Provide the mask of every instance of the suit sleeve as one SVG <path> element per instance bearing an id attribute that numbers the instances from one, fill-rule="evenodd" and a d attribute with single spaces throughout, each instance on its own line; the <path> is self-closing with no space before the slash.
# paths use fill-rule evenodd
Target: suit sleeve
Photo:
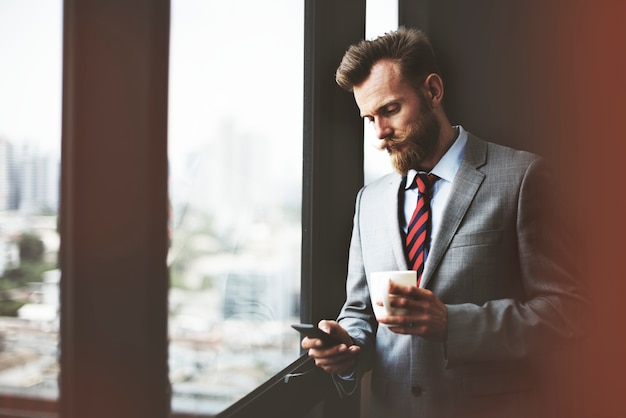
<path id="1" fill-rule="evenodd" d="M 556 194 L 550 185 L 550 178 L 543 160 L 534 160 L 529 165 L 521 179 L 518 189 L 514 236 L 516 241 L 521 297 L 517 297 L 489 300 L 482 304 L 465 303 L 448 305 L 448 335 L 444 348 L 447 368 L 478 362 L 506 361 L 525 358 L 582 337 L 587 307 L 572 244 L 576 243 L 568 233 L 564 213 L 557 210 Z"/>
<path id="2" fill-rule="evenodd" d="M 350 247 L 346 288 L 347 298 L 337 320 L 340 324 L 350 334 L 354 341 L 361 349 L 355 370 L 353 370 L 354 379 L 344 379 L 339 376 L 333 376 L 333 380 L 341 396 L 348 396 L 355 392 L 358 387 L 358 382 L 366 371 L 370 369 L 374 347 L 374 342 L 377 325 L 371 305 L 365 271 L 362 259 L 361 238 L 359 226 L 360 220 L 360 206 L 363 189 L 357 194 Z"/>

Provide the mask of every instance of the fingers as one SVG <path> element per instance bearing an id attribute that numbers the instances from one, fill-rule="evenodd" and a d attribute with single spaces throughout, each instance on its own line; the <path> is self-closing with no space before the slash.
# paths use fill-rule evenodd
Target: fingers
<path id="1" fill-rule="evenodd" d="M 447 308 L 430 290 L 419 288 L 412 286 L 402 286 L 390 284 L 390 292 L 398 296 L 394 298 L 390 298 L 390 305 L 394 308 L 402 309 L 408 314 L 402 315 L 391 315 L 379 319 L 380 323 L 390 325 L 389 329 L 395 333 L 416 335 L 430 340 L 443 341 L 447 333 Z"/>
<path id="2" fill-rule="evenodd" d="M 322 320 L 318 323 L 318 327 L 322 330 L 330 334 L 334 337 L 343 342 L 348 346 L 350 346 L 354 344 L 353 340 L 344 328 L 335 321 L 331 320 Z"/>
<path id="3" fill-rule="evenodd" d="M 426 299 L 435 297 L 433 293 L 429 290 L 424 288 L 420 288 L 415 286 L 406 286 L 397 284 L 393 282 L 390 282 L 389 287 L 389 294 L 401 295 L 418 299 L 426 298 Z"/>
<path id="4" fill-rule="evenodd" d="M 304 337 L 301 342 L 301 348 L 306 350 L 317 347 L 321 347 L 323 344 L 321 340 L 307 337 Z"/>
<path id="5" fill-rule="evenodd" d="M 390 305 L 395 308 L 402 308 L 411 311 L 422 311 L 426 312 L 431 311 L 440 311 L 444 308 L 444 304 L 430 290 L 413 286 L 404 286 L 391 283 L 389 292 L 397 297 L 390 297 Z"/>
<path id="6" fill-rule="evenodd" d="M 317 366 L 330 373 L 340 373 L 345 371 L 355 364 L 357 355 L 361 348 L 355 345 L 349 347 L 341 343 L 340 345 L 326 349 L 321 349 L 313 348 L 309 349 L 308 355 L 314 359 Z"/>
<path id="7" fill-rule="evenodd" d="M 321 329 L 327 332 L 330 332 L 332 327 L 337 326 L 339 326 L 337 322 L 333 320 L 327 320 L 323 319 L 319 321 L 318 326 Z"/>
<path id="8" fill-rule="evenodd" d="M 355 345 L 348 333 L 335 321 L 327 320 L 323 320 L 318 323 L 319 328 L 345 343 L 330 347 L 325 346 L 320 339 L 304 337 L 301 344 L 302 348 L 308 350 L 308 355 L 314 359 L 317 366 L 330 373 L 340 373 L 345 371 L 354 366 L 360 347 Z"/>
<path id="9" fill-rule="evenodd" d="M 436 316 L 397 316 L 398 319 L 390 323 L 389 331 L 399 334 L 409 334 L 419 336 L 426 339 L 434 341 L 443 341 L 447 333 L 447 322 L 445 317 Z"/>

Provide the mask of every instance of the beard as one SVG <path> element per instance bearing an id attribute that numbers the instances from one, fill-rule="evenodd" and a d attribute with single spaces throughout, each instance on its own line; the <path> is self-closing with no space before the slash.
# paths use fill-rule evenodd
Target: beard
<path id="1" fill-rule="evenodd" d="M 387 151 L 390 155 L 392 164 L 396 171 L 405 177 L 410 169 L 414 169 L 419 170 L 423 162 L 432 156 L 436 150 L 438 142 L 441 126 L 432 109 L 427 106 L 422 106 L 423 111 L 419 116 L 417 121 L 409 126 L 406 134 L 402 137 L 385 138 L 381 143 L 380 148 Z"/>

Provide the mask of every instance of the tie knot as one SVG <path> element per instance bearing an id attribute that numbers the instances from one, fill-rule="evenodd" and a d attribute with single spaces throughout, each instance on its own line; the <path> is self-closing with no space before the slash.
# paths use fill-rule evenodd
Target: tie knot
<path id="1" fill-rule="evenodd" d="M 418 189 L 421 194 L 428 194 L 433 184 L 439 179 L 436 175 L 419 172 L 415 178 L 415 183 Z"/>

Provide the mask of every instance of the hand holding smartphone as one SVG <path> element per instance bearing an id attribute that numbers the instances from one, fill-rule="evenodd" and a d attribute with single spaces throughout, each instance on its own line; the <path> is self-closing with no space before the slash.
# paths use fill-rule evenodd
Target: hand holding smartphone
<path id="1" fill-rule="evenodd" d="M 337 345 L 343 343 L 331 335 L 323 331 L 316 326 L 312 324 L 293 324 L 291 327 L 298 331 L 302 334 L 310 338 L 316 338 L 321 340 L 325 346 L 329 347 Z"/>

